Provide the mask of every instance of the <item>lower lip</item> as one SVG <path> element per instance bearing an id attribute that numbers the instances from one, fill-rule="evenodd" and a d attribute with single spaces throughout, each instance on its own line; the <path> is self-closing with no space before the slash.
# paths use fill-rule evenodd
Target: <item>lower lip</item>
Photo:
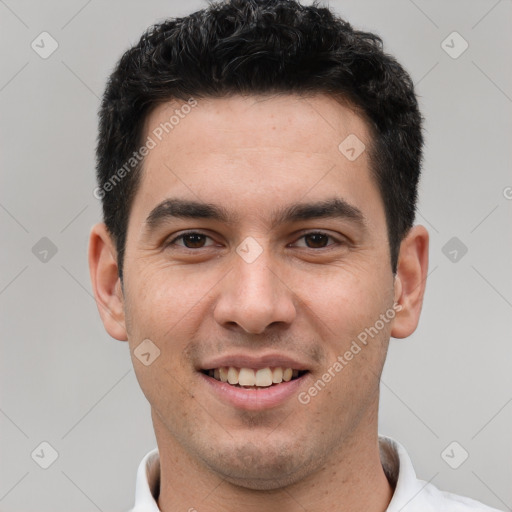
<path id="1" fill-rule="evenodd" d="M 217 380 L 200 372 L 200 376 L 221 401 L 226 402 L 239 409 L 254 411 L 274 408 L 281 405 L 293 396 L 297 396 L 299 389 L 309 374 L 309 372 L 293 380 L 264 388 L 254 390 L 237 387 L 231 385 Z"/>

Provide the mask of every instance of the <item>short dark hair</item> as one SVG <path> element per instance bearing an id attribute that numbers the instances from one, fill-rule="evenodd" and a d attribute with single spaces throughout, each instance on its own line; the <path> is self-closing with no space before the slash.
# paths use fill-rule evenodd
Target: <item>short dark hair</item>
<path id="1" fill-rule="evenodd" d="M 423 145 L 422 120 L 411 77 L 394 58 L 384 52 L 382 41 L 376 34 L 356 30 L 328 9 L 317 4 L 303 6 L 295 0 L 227 0 L 210 4 L 206 8 L 182 18 L 169 19 L 148 29 L 138 43 L 123 55 L 109 78 L 100 108 L 97 150 L 97 196 L 102 199 L 104 221 L 118 251 L 119 274 L 121 278 L 127 228 L 131 205 L 140 181 L 143 159 L 133 160 L 134 155 L 143 143 L 145 121 L 152 110 L 166 101 L 225 97 L 237 94 L 292 94 L 307 95 L 324 93 L 353 106 L 367 122 L 372 139 L 369 153 L 372 171 L 385 207 L 392 270 L 396 272 L 400 243 L 414 222 Z M 125 166 L 132 159 L 133 168 Z"/>

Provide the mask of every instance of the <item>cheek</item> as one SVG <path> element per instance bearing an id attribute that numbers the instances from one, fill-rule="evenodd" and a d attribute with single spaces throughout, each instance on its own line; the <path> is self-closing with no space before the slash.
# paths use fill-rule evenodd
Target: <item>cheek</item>
<path id="1" fill-rule="evenodd" d="M 178 273 L 169 268 L 159 269 L 141 266 L 140 271 L 132 271 L 126 295 L 128 335 L 132 360 L 138 382 L 150 404 L 155 404 L 158 410 L 172 410 L 177 403 L 185 403 L 191 397 L 187 391 L 190 386 L 190 362 L 186 360 L 186 347 L 194 332 L 194 316 L 197 322 L 198 309 L 202 306 L 200 300 L 204 292 L 193 286 L 184 286 L 182 278 L 177 279 Z M 157 348 L 150 348 L 152 362 L 146 366 L 147 360 L 137 358 L 142 351 L 138 348 L 143 340 L 150 340 Z"/>
<path id="2" fill-rule="evenodd" d="M 196 275 L 190 278 L 182 270 L 163 265 L 158 268 L 141 265 L 139 269 L 132 273 L 131 285 L 127 291 L 127 313 L 130 318 L 129 324 L 132 328 L 128 336 L 141 336 L 167 342 L 168 338 L 175 338 L 178 332 L 182 334 L 184 328 L 201 308 L 207 298 L 205 294 L 214 285 L 215 281 L 210 282 L 206 274 Z"/>
<path id="3" fill-rule="evenodd" d="M 310 318 L 318 320 L 319 327 L 324 332 L 327 339 L 333 339 L 338 350 L 355 338 L 366 328 L 373 326 L 381 314 L 385 313 L 393 304 L 393 280 L 389 272 L 379 274 L 379 268 L 369 267 L 376 270 L 370 273 L 364 268 L 336 268 L 330 269 L 330 275 L 302 277 L 299 281 L 301 285 L 300 297 L 304 305 L 304 312 Z"/>

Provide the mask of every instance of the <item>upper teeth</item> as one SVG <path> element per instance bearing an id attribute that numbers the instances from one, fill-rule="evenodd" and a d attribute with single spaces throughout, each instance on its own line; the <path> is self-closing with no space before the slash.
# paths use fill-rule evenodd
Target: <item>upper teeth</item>
<path id="1" fill-rule="evenodd" d="M 298 376 L 298 371 L 291 368 L 276 367 L 272 369 L 270 367 L 259 369 L 228 367 L 221 367 L 209 371 L 210 376 L 212 376 L 216 379 L 233 385 L 246 386 L 268 387 L 274 384 L 278 384 L 284 381 L 287 382 L 293 378 Z"/>

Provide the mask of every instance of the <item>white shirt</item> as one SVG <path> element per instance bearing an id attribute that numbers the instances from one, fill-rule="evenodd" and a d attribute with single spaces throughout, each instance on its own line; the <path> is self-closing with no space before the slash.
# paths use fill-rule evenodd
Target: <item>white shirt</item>
<path id="1" fill-rule="evenodd" d="M 484 505 L 472 499 L 441 491 L 431 484 L 417 478 L 410 459 L 404 447 L 389 437 L 379 436 L 380 454 L 382 464 L 387 477 L 395 486 L 394 494 L 386 512 L 499 512 L 498 510 Z M 128 512 L 160 512 L 156 502 L 160 486 L 160 469 L 158 449 L 154 449 L 147 454 L 140 463 L 137 474 L 135 501 L 134 508 Z"/>

